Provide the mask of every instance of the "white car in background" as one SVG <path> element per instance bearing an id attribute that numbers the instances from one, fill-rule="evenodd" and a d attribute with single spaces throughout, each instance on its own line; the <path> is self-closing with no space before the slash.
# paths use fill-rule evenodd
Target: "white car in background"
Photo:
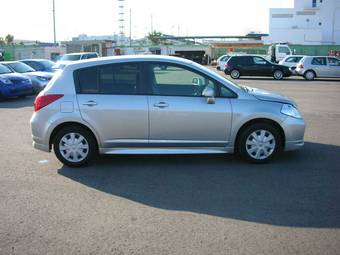
<path id="1" fill-rule="evenodd" d="M 283 65 L 289 67 L 293 74 L 294 72 L 295 74 L 295 70 L 297 65 L 304 56 L 305 55 L 288 55 L 280 61 L 279 62 L 280 65 Z"/>
<path id="2" fill-rule="evenodd" d="M 72 53 L 63 55 L 59 61 L 51 68 L 56 69 L 62 69 L 68 64 L 76 61 L 90 59 L 99 57 L 98 53 L 94 52 L 82 52 L 80 53 Z"/>
<path id="3" fill-rule="evenodd" d="M 220 71 L 224 71 L 226 62 L 229 60 L 230 56 L 228 55 L 224 55 L 220 57 L 217 60 L 217 64 L 216 69 Z"/>

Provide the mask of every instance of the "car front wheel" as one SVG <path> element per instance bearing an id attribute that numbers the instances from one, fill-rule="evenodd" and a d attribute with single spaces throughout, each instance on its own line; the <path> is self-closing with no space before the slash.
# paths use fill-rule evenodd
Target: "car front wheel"
<path id="1" fill-rule="evenodd" d="M 71 167 L 78 167 L 83 166 L 89 163 L 93 158 L 97 151 L 95 139 L 91 133 L 86 129 L 82 127 L 74 126 L 75 127 L 69 126 L 63 128 L 56 134 L 53 145 L 54 151 L 58 159 L 63 163 Z"/>
<path id="2" fill-rule="evenodd" d="M 242 132 L 238 141 L 238 152 L 242 158 L 249 162 L 256 163 L 264 163 L 268 162 L 274 158 L 282 149 L 281 138 L 280 134 L 276 128 L 269 124 L 265 123 L 258 123 L 248 127 Z"/>

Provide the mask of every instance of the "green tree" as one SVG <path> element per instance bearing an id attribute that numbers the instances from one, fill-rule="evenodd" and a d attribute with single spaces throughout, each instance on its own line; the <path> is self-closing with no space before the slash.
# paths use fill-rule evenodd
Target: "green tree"
<path id="1" fill-rule="evenodd" d="M 4 37 L 0 37 L 0 45 L 4 45 L 5 43 L 5 42 L 3 38 Z"/>
<path id="2" fill-rule="evenodd" d="M 153 45 L 157 45 L 161 43 L 162 40 L 160 38 L 163 34 L 161 32 L 153 31 L 154 32 L 150 32 L 147 37 L 147 38 Z"/>
<path id="3" fill-rule="evenodd" d="M 13 44 L 14 40 L 14 36 L 10 34 L 8 34 L 8 36 L 7 34 L 5 38 L 6 44 L 11 45 L 9 44 Z"/>

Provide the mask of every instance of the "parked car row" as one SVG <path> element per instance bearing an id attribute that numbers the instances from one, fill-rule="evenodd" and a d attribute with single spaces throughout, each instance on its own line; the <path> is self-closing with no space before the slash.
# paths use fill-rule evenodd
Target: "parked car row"
<path id="1" fill-rule="evenodd" d="M 15 97 L 22 97 L 36 94 L 43 90 L 51 79 L 56 71 L 64 68 L 69 63 L 80 60 L 93 58 L 97 58 L 98 54 L 94 52 L 88 52 L 84 53 L 79 53 L 65 54 L 57 63 L 44 59 L 27 59 L 16 61 L 0 62 L 0 99 Z"/>
<path id="2" fill-rule="evenodd" d="M 226 57 L 226 55 L 219 58 L 217 69 L 222 71 L 226 74 L 231 76 L 233 79 L 237 79 L 243 76 L 263 76 L 272 77 L 277 80 L 279 80 L 292 75 L 297 75 L 302 76 L 307 80 L 313 80 L 316 78 L 340 78 L 340 59 L 336 57 L 322 56 L 314 56 L 292 55 L 287 56 L 278 63 L 280 64 L 273 63 L 260 56 L 253 55 L 233 56 Z"/>

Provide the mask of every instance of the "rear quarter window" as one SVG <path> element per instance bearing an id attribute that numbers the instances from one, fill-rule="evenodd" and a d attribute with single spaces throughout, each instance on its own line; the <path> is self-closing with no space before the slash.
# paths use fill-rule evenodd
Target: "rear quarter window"
<path id="1" fill-rule="evenodd" d="M 76 83 L 77 93 L 84 94 L 122 94 L 131 95 L 140 94 L 140 65 L 132 63 L 130 64 L 115 64 L 98 66 L 80 69 L 75 71 L 74 75 Z"/>

